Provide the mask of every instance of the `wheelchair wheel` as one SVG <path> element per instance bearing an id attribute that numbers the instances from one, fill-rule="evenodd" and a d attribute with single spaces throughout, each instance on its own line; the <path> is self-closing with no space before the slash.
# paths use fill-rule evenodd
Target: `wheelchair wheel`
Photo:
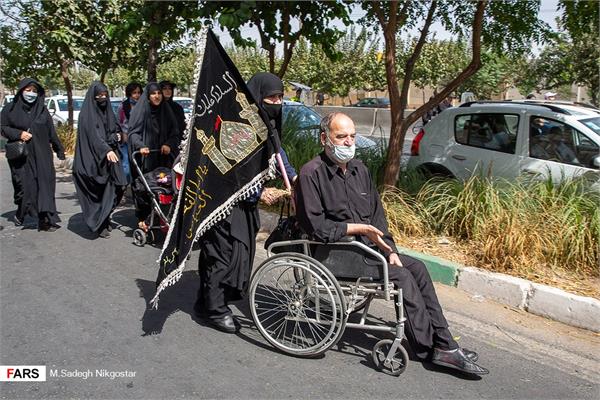
<path id="1" fill-rule="evenodd" d="M 133 233 L 133 242 L 136 246 L 140 246 L 140 247 L 145 245 L 147 241 L 147 236 L 145 232 L 141 229 L 135 229 Z"/>
<path id="2" fill-rule="evenodd" d="M 406 369 L 409 358 L 407 353 L 403 346 L 398 342 L 394 349 L 394 340 L 385 339 L 376 343 L 372 351 L 372 361 L 377 369 L 387 374 L 394 376 L 400 376 Z M 391 354 L 392 348 L 393 350 L 393 354 Z"/>
<path id="3" fill-rule="evenodd" d="M 269 343 L 282 352 L 296 356 L 313 357 L 321 354 L 337 343 L 344 331 L 346 322 L 344 295 L 336 279 L 329 270 L 317 261 L 305 255 L 296 253 L 282 253 L 268 259 L 260 265 L 253 275 L 249 290 L 250 307 L 253 319 L 260 333 Z"/>

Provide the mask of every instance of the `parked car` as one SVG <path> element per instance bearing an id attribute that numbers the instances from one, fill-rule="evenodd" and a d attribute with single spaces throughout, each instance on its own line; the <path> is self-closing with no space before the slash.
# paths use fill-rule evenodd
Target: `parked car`
<path id="1" fill-rule="evenodd" d="M 64 124 L 67 124 L 68 120 L 67 96 L 61 95 L 53 96 L 46 99 L 46 106 L 52 117 L 56 127 L 59 127 Z M 73 109 L 74 127 L 77 127 L 79 114 L 85 97 L 77 96 L 73 96 Z"/>
<path id="2" fill-rule="evenodd" d="M 283 124 L 285 129 L 286 124 L 294 123 L 299 133 L 303 133 L 311 136 L 318 140 L 320 136 L 320 122 L 323 117 L 313 109 L 308 107 L 301 103 L 292 101 L 284 100 L 282 111 L 283 113 Z M 357 134 L 356 139 L 356 149 L 362 149 L 376 146 L 376 142 L 362 135 Z"/>
<path id="3" fill-rule="evenodd" d="M 365 98 L 361 100 L 352 106 L 356 107 L 380 108 L 390 108 L 390 100 L 387 98 L 374 98 L 368 97 L 370 98 Z"/>
<path id="4" fill-rule="evenodd" d="M 9 103 L 13 100 L 15 96 L 13 95 L 5 95 L 3 99 L 1 104 L 0 105 L 0 111 Z"/>
<path id="5" fill-rule="evenodd" d="M 585 107 L 571 103 L 528 101 L 502 101 L 498 102 L 473 102 L 445 110 L 422 129 L 413 140 L 408 167 L 418 169 L 426 173 L 466 179 L 475 173 L 510 179 L 522 176 L 551 177 L 554 182 L 583 175 L 596 183 L 600 183 L 600 110 L 589 106 Z"/>
<path id="6" fill-rule="evenodd" d="M 110 97 L 110 103 L 114 113 L 118 120 L 118 111 L 119 107 L 123 101 L 123 98 L 119 97 Z"/>

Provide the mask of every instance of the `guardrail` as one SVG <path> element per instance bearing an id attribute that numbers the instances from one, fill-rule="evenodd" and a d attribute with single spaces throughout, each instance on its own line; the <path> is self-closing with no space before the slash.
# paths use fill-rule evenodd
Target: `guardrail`
<path id="1" fill-rule="evenodd" d="M 391 114 L 389 109 L 335 106 L 312 106 L 321 116 L 334 112 L 342 112 L 351 117 L 355 124 L 356 131 L 365 136 L 378 136 L 389 137 L 389 133 L 391 128 Z M 411 114 L 414 110 L 405 110 L 405 117 Z"/>

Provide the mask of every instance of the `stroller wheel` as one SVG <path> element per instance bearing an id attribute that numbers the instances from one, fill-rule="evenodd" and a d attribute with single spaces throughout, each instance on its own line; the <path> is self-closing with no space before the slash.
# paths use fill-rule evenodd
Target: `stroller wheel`
<path id="1" fill-rule="evenodd" d="M 141 229 L 135 229 L 133 233 L 133 242 L 136 246 L 140 246 L 140 247 L 145 245 L 147 241 L 147 237 L 145 232 Z"/>

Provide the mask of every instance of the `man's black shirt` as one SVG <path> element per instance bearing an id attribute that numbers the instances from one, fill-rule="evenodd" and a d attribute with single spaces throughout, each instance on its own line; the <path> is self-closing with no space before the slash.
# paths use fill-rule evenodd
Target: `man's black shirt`
<path id="1" fill-rule="evenodd" d="M 297 200 L 297 218 L 304 231 L 316 240 L 324 242 L 335 242 L 347 235 L 347 223 L 360 223 L 373 225 L 384 233 L 383 239 L 392 249 L 396 249 L 393 239 L 389 231 L 383 208 L 377 191 L 366 167 L 360 160 L 353 159 L 347 163 L 347 169 L 345 173 L 323 152 L 303 166 L 298 177 Z M 356 239 L 370 246 L 374 246 L 366 237 L 360 236 Z"/>

